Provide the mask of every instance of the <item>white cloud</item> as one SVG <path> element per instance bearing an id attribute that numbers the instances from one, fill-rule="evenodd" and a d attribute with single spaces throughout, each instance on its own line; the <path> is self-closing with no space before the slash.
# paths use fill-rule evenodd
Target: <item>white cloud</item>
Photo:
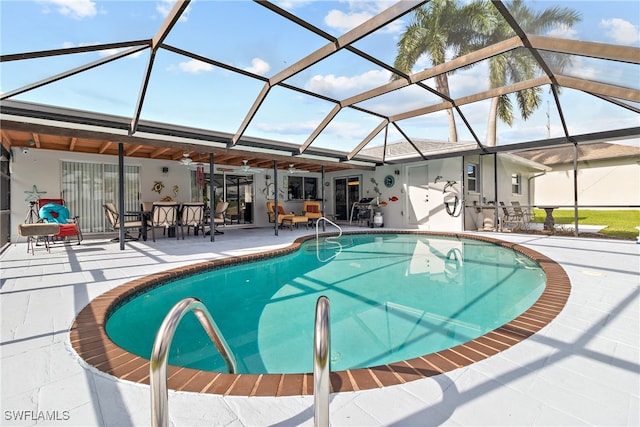
<path id="1" fill-rule="evenodd" d="M 106 57 L 122 52 L 125 49 L 106 49 L 98 52 L 99 56 L 103 58 Z M 139 51 L 133 54 L 127 55 L 127 58 L 137 58 L 141 56 L 143 54 L 144 50 L 143 51 Z"/>
<path id="2" fill-rule="evenodd" d="M 246 71 L 256 74 L 265 76 L 267 72 L 268 73 L 270 69 L 270 65 L 265 61 L 259 58 L 253 58 L 251 62 L 253 64 L 249 67 L 246 67 L 245 70 Z"/>
<path id="3" fill-rule="evenodd" d="M 316 91 L 325 95 L 340 98 L 344 97 L 339 94 L 358 92 L 370 89 L 370 88 L 379 86 L 388 82 L 391 74 L 385 70 L 372 70 L 356 76 L 351 77 L 341 76 L 337 76 L 332 74 L 324 75 L 316 75 L 311 78 L 305 86 L 305 88 L 312 91 Z"/>
<path id="4" fill-rule="evenodd" d="M 328 26 L 336 29 L 342 32 L 346 32 L 358 26 L 389 7 L 394 3 L 382 0 L 374 2 L 351 1 L 345 2 L 349 7 L 349 11 L 345 12 L 340 10 L 334 9 L 330 10 L 324 19 L 324 23 Z M 401 20 L 396 20 L 385 27 L 383 31 L 387 33 L 398 33 L 402 31 L 404 26 Z"/>
<path id="5" fill-rule="evenodd" d="M 325 24 L 332 28 L 335 28 L 344 32 L 348 31 L 356 27 L 372 17 L 370 13 L 366 12 L 354 13 L 346 13 L 334 9 L 327 14 L 324 20 Z"/>
<path id="6" fill-rule="evenodd" d="M 174 6 L 176 0 L 161 0 L 160 2 L 156 3 L 156 11 L 164 17 L 166 17 Z"/>
<path id="7" fill-rule="evenodd" d="M 315 121 L 305 121 L 303 122 L 299 122 L 289 123 L 285 122 L 281 123 L 270 123 L 272 122 L 264 123 L 265 122 L 256 124 L 256 127 L 261 130 L 272 133 L 287 134 L 293 134 L 297 135 L 300 134 L 307 135 L 317 127 L 319 122 Z"/>
<path id="8" fill-rule="evenodd" d="M 589 65 L 582 57 L 577 56 L 572 60 L 570 68 L 567 70 L 566 74 L 575 76 L 579 76 L 581 79 L 592 80 L 598 80 L 598 71 L 594 67 Z"/>
<path id="9" fill-rule="evenodd" d="M 160 0 L 156 5 L 156 11 L 163 17 L 167 17 L 170 12 L 174 6 L 177 0 Z M 187 21 L 187 17 L 190 10 L 191 6 L 188 6 L 181 16 L 179 20 L 181 22 Z"/>
<path id="10" fill-rule="evenodd" d="M 275 2 L 278 6 L 284 9 L 289 10 L 295 9 L 298 8 L 305 6 L 310 3 L 311 3 L 311 1 L 299 0 L 288 0 L 286 1 L 281 1 Z"/>
<path id="11" fill-rule="evenodd" d="M 599 25 L 601 28 L 605 29 L 605 33 L 614 43 L 626 45 L 631 45 L 637 43 L 640 39 L 640 32 L 638 28 L 631 23 L 625 20 L 617 18 L 607 19 L 601 21 Z"/>
<path id="12" fill-rule="evenodd" d="M 558 25 L 546 33 L 549 37 L 553 37 L 567 39 L 577 39 L 577 31 L 573 28 L 569 26 L 565 25 Z"/>
<path id="13" fill-rule="evenodd" d="M 353 139 L 360 140 L 366 136 L 373 128 L 366 129 L 362 127 L 364 123 L 341 121 L 333 121 L 327 127 L 324 132 L 325 135 L 335 135 L 339 137 L 339 140 L 346 140 Z"/>
<path id="14" fill-rule="evenodd" d="M 200 61 L 192 59 L 188 61 L 179 63 L 179 69 L 182 71 L 193 74 L 197 74 L 201 72 L 208 72 L 213 70 L 213 65 Z"/>
<path id="15" fill-rule="evenodd" d="M 63 15 L 71 17 L 75 19 L 82 19 L 86 17 L 91 17 L 96 15 L 97 11 L 95 2 L 88 0 L 45 0 L 45 3 L 51 4 L 56 6 L 59 13 Z"/>

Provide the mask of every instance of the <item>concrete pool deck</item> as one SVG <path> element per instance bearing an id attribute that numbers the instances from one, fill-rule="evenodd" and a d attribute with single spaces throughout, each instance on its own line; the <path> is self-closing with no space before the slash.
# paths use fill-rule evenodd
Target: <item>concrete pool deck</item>
<path id="1" fill-rule="evenodd" d="M 500 233 L 480 234 L 523 245 L 559 262 L 571 280 L 572 290 L 563 312 L 537 334 L 504 351 L 474 364 L 432 377 L 377 389 L 331 394 L 330 421 L 335 426 L 420 425 L 638 425 L 640 408 L 640 314 L 640 246 L 633 241 Z M 214 241 L 191 236 L 186 241 L 171 239 L 128 243 L 125 251 L 107 240 L 85 240 L 81 246 L 54 244 L 50 254 L 36 247 L 35 255 L 27 254 L 25 242 L 10 246 L 1 256 L 1 407 L 2 425 L 150 425 L 149 386 L 118 379 L 90 367 L 72 349 L 68 332 L 76 316 L 93 298 L 134 279 L 165 270 L 212 259 L 285 247 L 301 235 L 312 234 L 313 230 L 281 230 L 277 238 L 271 229 L 228 229 Z M 171 391 L 169 395 L 169 409 L 172 425 L 313 425 L 313 396 L 263 397 L 224 396 Z"/>

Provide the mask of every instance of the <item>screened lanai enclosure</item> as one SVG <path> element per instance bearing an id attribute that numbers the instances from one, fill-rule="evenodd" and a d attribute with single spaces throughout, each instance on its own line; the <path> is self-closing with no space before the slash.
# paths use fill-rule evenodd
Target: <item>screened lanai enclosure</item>
<path id="1" fill-rule="evenodd" d="M 601 161 L 615 169 L 616 161 L 632 168 L 631 179 L 636 175 L 640 128 L 640 3 L 629 1 L 426 1 L 376 2 L 288 1 L 80 1 L 69 3 L 46 1 L 2 1 L 0 45 L 3 233 L 7 233 L 12 197 L 23 203 L 22 190 L 10 197 L 11 165 L 30 148 L 88 155 L 118 155 L 120 148 L 124 157 L 178 162 L 184 159 L 206 165 L 212 157 L 217 166 L 303 171 L 313 174 L 334 174 L 337 179 L 386 167 L 393 171 L 416 162 L 456 158 L 464 159 L 455 167 L 467 186 L 481 184 L 473 201 L 480 205 L 498 201 L 498 154 L 517 155 L 516 165 L 552 162 L 570 176 L 567 189 L 549 203 L 561 206 L 580 205 L 580 197 L 588 197 L 587 205 L 619 205 L 619 201 L 599 201 L 579 188 L 579 167 Z M 543 167 L 519 176 L 517 172 L 508 172 L 509 186 L 516 191 L 547 170 Z M 555 160 L 542 158 L 551 150 L 558 150 Z M 630 195 L 625 204 L 633 207 L 639 202 Z M 616 191 L 634 191 L 633 183 Z"/>

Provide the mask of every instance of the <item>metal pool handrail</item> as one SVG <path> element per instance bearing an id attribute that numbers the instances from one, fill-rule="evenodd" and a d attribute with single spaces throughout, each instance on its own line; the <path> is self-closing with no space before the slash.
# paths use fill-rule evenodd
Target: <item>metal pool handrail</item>
<path id="1" fill-rule="evenodd" d="M 317 301 L 316 308 L 314 334 L 314 426 L 329 426 L 329 407 L 330 379 L 329 375 L 330 371 L 330 339 L 329 316 L 329 299 L 325 296 L 320 296 Z"/>
<path id="2" fill-rule="evenodd" d="M 341 237 L 343 232 L 341 227 L 335 223 L 323 216 L 316 221 L 316 255 L 317 259 L 321 262 L 327 262 L 334 258 L 342 252 L 342 244 L 337 240 Z M 339 232 L 338 236 L 329 236 L 325 238 L 325 242 L 329 242 L 334 244 L 337 251 L 332 255 L 325 259 L 320 258 L 319 230 L 319 223 L 323 220 L 333 225 L 338 228 Z M 336 241 L 332 240 L 336 238 Z"/>
<path id="3" fill-rule="evenodd" d="M 215 322 L 204 304 L 196 298 L 189 297 L 180 301 L 169 311 L 159 329 L 155 339 L 150 361 L 151 416 L 153 427 L 168 426 L 168 401 L 167 378 L 167 366 L 168 352 L 175 332 L 181 320 L 188 312 L 192 311 L 203 327 L 225 360 L 230 373 L 235 373 L 237 369 L 235 360 L 226 342 L 222 336 Z"/>
<path id="4" fill-rule="evenodd" d="M 319 234 L 319 225 L 321 221 L 323 221 L 329 223 L 335 227 L 339 230 L 339 235 L 334 237 L 336 238 L 340 238 L 342 236 L 343 232 L 342 228 L 337 224 L 334 222 L 323 216 L 316 221 L 316 241 L 318 240 Z M 328 237 L 327 239 L 334 238 L 332 237 Z"/>

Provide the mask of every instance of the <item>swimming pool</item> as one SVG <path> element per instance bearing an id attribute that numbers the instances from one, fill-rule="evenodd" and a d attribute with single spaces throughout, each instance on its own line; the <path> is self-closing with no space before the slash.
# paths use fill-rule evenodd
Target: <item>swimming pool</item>
<path id="1" fill-rule="evenodd" d="M 511 255 L 517 264 L 531 262 L 516 255 L 525 254 L 542 266 L 546 275 L 553 278 L 533 306 L 513 320 L 477 338 L 449 349 L 396 362 L 389 362 L 366 369 L 351 369 L 336 372 L 333 366 L 331 379 L 333 391 L 362 389 L 402 382 L 447 371 L 490 356 L 514 344 L 539 330 L 559 312 L 567 298 L 570 285 L 563 270 L 551 260 L 531 250 L 482 236 L 469 236 L 472 240 L 460 240 L 463 236 L 449 234 L 455 242 L 471 245 L 484 241 L 491 242 L 490 250 L 508 246 L 518 253 Z M 136 280 L 112 290 L 95 300 L 80 313 L 71 331 L 71 344 L 85 360 L 97 368 L 132 381 L 148 382 L 148 361 L 120 348 L 105 334 L 104 323 L 115 308 L 145 291 L 156 288 L 181 275 L 189 275 L 199 271 L 217 270 L 223 266 L 236 265 L 295 252 L 307 238 L 302 238 L 288 248 L 241 258 L 212 261 L 178 269 Z M 169 380 L 170 388 L 173 380 L 180 384 L 172 386 L 178 389 L 242 395 L 249 394 L 264 395 L 305 394 L 310 392 L 309 374 L 250 374 L 234 375 L 205 372 L 197 369 L 169 367 L 177 372 Z M 439 239 L 445 234 L 417 232 L 399 234 L 416 234 L 429 241 L 419 244 L 413 243 L 412 260 L 403 267 L 407 278 L 426 266 L 438 285 L 444 285 L 445 278 L 463 278 L 461 268 L 465 263 L 470 267 L 473 262 L 458 259 L 457 248 L 444 249 Z M 379 245 L 384 240 L 401 240 L 398 236 L 385 233 L 369 237 L 369 245 Z M 399 313 L 417 315 L 394 303 L 385 305 L 386 312 L 394 315 Z M 439 253 L 440 264 L 434 265 L 424 257 L 425 250 Z M 278 293 L 272 292 L 271 297 L 293 299 L 292 286 Z M 98 340 L 106 352 L 102 355 L 97 355 Z M 332 345 L 337 329 L 332 323 Z M 332 303 L 332 319 L 338 316 Z M 375 312 L 382 307 L 369 304 Z M 342 258 L 349 248 L 345 248 L 338 258 Z M 359 262 L 351 258 L 347 263 L 351 264 Z M 313 306 L 308 315 L 313 319 Z M 470 327 L 467 323 L 460 322 L 466 328 Z M 359 251 L 360 260 L 365 258 Z M 483 251 L 485 259 L 489 252 Z M 476 263 L 481 264 L 485 262 L 481 259 Z"/>
<path id="2" fill-rule="evenodd" d="M 236 358 L 239 373 L 300 373 L 312 371 L 312 345 L 315 302 L 320 295 L 326 295 L 331 302 L 331 367 L 335 370 L 362 368 L 391 363 L 442 350 L 471 340 L 510 321 L 531 306 L 541 294 L 546 281 L 543 271 L 535 262 L 513 250 L 485 242 L 437 236 L 375 234 L 342 237 L 339 242 L 329 242 L 316 246 L 315 241 L 307 241 L 295 253 L 189 276 L 142 293 L 116 309 L 108 319 L 106 329 L 111 339 L 126 350 L 143 357 L 149 357 L 155 336 L 166 314 L 178 301 L 190 296 L 200 299 L 211 313 Z M 225 362 L 194 316 L 187 316 L 179 327 L 172 342 L 169 364 L 211 371 L 226 371 Z"/>

